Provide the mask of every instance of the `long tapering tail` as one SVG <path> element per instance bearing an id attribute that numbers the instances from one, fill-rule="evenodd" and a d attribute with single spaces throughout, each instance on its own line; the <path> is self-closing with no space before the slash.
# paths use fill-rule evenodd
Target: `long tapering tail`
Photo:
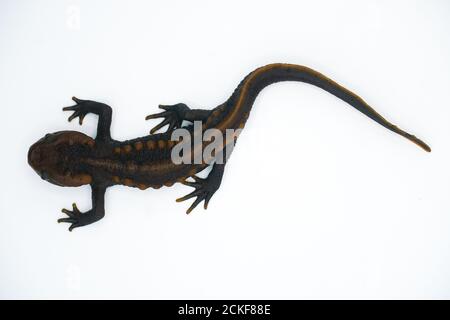
<path id="1" fill-rule="evenodd" d="M 282 81 L 297 81 L 311 84 L 320 88 L 332 94 L 346 102 L 373 120 L 389 130 L 398 134 L 406 138 L 419 146 L 427 152 L 431 151 L 430 147 L 420 139 L 402 130 L 388 121 L 367 104 L 362 98 L 320 73 L 307 67 L 299 65 L 278 63 L 264 66 L 253 71 L 242 81 L 233 94 L 223 106 L 224 116 L 217 126 L 222 129 L 243 126 L 257 95 L 262 89 L 271 84 Z"/>

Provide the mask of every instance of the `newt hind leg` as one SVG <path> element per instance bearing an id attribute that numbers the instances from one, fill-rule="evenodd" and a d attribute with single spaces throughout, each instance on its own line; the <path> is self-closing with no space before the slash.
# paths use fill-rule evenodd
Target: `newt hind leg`
<path id="1" fill-rule="evenodd" d="M 211 113 L 211 110 L 195 109 L 190 109 L 185 103 L 179 103 L 174 105 L 159 105 L 159 108 L 165 111 L 158 113 L 149 115 L 144 119 L 148 120 L 151 119 L 164 118 L 161 122 L 151 129 L 150 133 L 153 134 L 164 126 L 169 125 L 167 131 L 170 131 L 174 129 L 181 128 L 183 120 L 190 121 L 203 121 L 207 119 Z"/>
<path id="2" fill-rule="evenodd" d="M 200 178 L 196 176 L 192 176 L 195 182 L 185 181 L 181 183 L 195 188 L 195 190 L 187 195 L 176 200 L 177 202 L 181 202 L 187 200 L 191 198 L 196 197 L 196 199 L 188 209 L 186 212 L 188 215 L 200 202 L 204 201 L 204 209 L 207 209 L 208 204 L 211 198 L 214 194 L 219 188 L 221 184 L 224 172 L 225 164 L 219 164 L 215 163 L 213 167 L 207 178 Z"/>

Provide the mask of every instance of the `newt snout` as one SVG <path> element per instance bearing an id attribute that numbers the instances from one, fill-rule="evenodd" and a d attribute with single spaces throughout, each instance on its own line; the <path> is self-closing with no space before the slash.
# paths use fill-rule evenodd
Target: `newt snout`
<path id="1" fill-rule="evenodd" d="M 30 147 L 28 154 L 28 162 L 31 167 L 35 170 L 42 179 L 48 180 L 48 169 L 55 166 L 58 161 L 57 151 L 49 140 L 53 140 L 53 136 L 48 134 L 39 140 Z"/>
<path id="2" fill-rule="evenodd" d="M 31 146 L 28 152 L 28 162 L 31 167 L 37 172 L 39 171 L 38 169 L 43 159 L 43 155 L 42 150 L 40 147 L 40 141 L 37 142 Z"/>

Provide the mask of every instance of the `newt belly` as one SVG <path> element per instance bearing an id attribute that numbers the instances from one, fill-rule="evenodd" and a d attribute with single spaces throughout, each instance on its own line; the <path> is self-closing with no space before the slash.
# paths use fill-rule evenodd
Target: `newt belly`
<path id="1" fill-rule="evenodd" d="M 179 182 L 195 188 L 193 192 L 176 200 L 180 201 L 196 198 L 186 213 L 190 213 L 202 200 L 206 209 L 210 199 L 220 186 L 227 158 L 222 162 L 210 162 L 203 158 L 201 162 L 176 163 L 173 158 L 174 150 L 181 141 L 171 139 L 175 131 L 184 129 L 191 134 L 195 131 L 195 122 L 201 122 L 201 135 L 211 128 L 224 135 L 229 130 L 243 129 L 259 92 L 272 83 L 283 81 L 295 81 L 307 83 L 318 87 L 336 96 L 387 129 L 404 137 L 418 145 L 427 152 L 432 151 L 427 144 L 389 122 L 358 96 L 320 73 L 304 66 L 289 64 L 272 64 L 256 69 L 245 77 L 227 101 L 211 110 L 193 109 L 181 103 L 174 105 L 161 105 L 162 113 L 149 115 L 146 119 L 163 118 L 162 122 L 152 129 L 150 135 L 135 139 L 121 142 L 111 138 L 110 130 L 112 115 L 112 108 L 105 104 L 93 101 L 74 98 L 76 105 L 62 109 L 73 112 L 68 121 L 79 118 L 80 126 L 88 113 L 99 115 L 96 139 L 75 131 L 64 131 L 48 134 L 30 147 L 28 154 L 28 163 L 44 180 L 60 186 L 79 186 L 89 184 L 92 190 L 92 209 L 82 214 L 74 203 L 72 210 L 62 209 L 67 216 L 57 221 L 70 223 L 69 230 L 90 224 L 99 220 L 105 215 L 104 204 L 104 196 L 108 186 L 121 185 L 143 189 L 152 188 L 156 189 Z M 210 145 L 211 141 L 203 141 L 198 145 L 192 143 L 188 156 L 195 159 L 196 152 Z M 211 165 L 212 169 L 207 178 L 199 178 L 195 174 Z M 214 151 L 224 151 L 233 146 L 238 136 L 234 136 L 232 143 L 226 142 L 222 148 Z M 154 133 L 167 125 L 166 132 Z M 183 127 L 183 122 L 191 123 Z"/>

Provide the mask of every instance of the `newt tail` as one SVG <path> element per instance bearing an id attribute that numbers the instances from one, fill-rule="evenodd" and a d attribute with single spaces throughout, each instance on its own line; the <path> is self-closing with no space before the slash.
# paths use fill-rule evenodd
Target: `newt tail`
<path id="1" fill-rule="evenodd" d="M 429 146 L 421 140 L 396 126 L 388 121 L 371 107 L 360 97 L 319 72 L 305 66 L 290 64 L 275 63 L 261 67 L 248 74 L 225 104 L 221 107 L 224 113 L 223 120 L 219 123 L 215 123 L 218 129 L 243 127 L 253 104 L 259 92 L 269 85 L 275 83 L 285 81 L 296 81 L 310 84 L 320 88 L 330 93 L 346 102 L 362 113 L 387 129 L 400 135 L 411 141 L 429 153 L 431 150 Z"/>

